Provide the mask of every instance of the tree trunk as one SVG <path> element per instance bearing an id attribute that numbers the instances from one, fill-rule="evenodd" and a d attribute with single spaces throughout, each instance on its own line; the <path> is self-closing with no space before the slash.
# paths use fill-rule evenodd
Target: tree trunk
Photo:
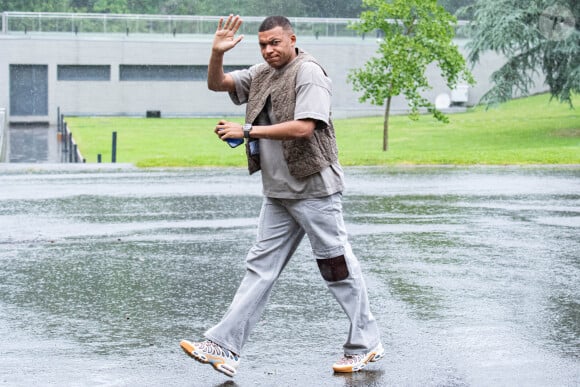
<path id="1" fill-rule="evenodd" d="M 385 111 L 383 129 L 383 151 L 387 151 L 388 149 L 388 136 L 389 120 L 391 101 L 392 97 L 389 96 L 387 99 L 386 107 Z"/>

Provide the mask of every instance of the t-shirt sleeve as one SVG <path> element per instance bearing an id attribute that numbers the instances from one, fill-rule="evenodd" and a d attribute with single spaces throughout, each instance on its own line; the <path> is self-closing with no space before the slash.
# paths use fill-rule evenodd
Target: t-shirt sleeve
<path id="1" fill-rule="evenodd" d="M 230 97 L 234 104 L 239 105 L 243 104 L 248 102 L 249 91 L 253 75 L 255 71 L 255 66 L 249 67 L 251 68 L 240 70 L 236 70 L 229 73 L 232 77 L 234 81 L 235 85 L 235 91 L 229 93 Z"/>
<path id="2" fill-rule="evenodd" d="M 331 102 L 332 82 L 325 74 L 321 67 L 315 63 L 311 62 L 304 62 L 301 66 L 296 79 L 296 103 L 294 117 L 295 120 L 304 119 L 313 119 L 329 125 L 330 120 Z"/>

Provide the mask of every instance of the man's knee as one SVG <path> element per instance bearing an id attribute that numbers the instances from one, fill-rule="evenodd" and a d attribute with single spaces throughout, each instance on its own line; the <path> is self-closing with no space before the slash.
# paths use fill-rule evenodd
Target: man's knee
<path id="1" fill-rule="evenodd" d="M 333 258 L 325 259 L 317 259 L 317 263 L 321 274 L 324 279 L 329 282 L 333 282 L 340 281 L 346 279 L 349 275 L 348 269 L 344 255 Z"/>

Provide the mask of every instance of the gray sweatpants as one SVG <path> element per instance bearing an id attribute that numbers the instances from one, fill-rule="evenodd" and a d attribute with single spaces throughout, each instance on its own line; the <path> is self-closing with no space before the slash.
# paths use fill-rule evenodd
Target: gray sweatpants
<path id="1" fill-rule="evenodd" d="M 348 278 L 336 281 L 326 281 L 327 286 L 347 315 L 351 324 L 347 339 L 344 345 L 344 353 L 349 354 L 365 353 L 377 346 L 380 340 L 377 323 L 370 310 L 366 285 L 358 262 L 348 242 L 342 214 L 341 192 L 327 197 L 297 200 L 264 198 L 259 220 L 257 240 L 246 257 L 247 268 L 246 273 L 229 308 L 220 322 L 205 333 L 206 338 L 239 355 L 253 328 L 260 318 L 268 300 L 274 284 L 305 235 L 309 238 L 316 259 L 329 259 L 344 255 L 348 271 Z"/>

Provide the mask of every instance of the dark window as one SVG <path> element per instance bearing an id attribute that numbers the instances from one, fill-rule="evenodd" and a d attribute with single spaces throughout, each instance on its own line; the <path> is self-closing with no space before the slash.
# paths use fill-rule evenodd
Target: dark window
<path id="1" fill-rule="evenodd" d="M 10 64 L 10 114 L 16 116 L 37 115 L 39 116 L 48 115 L 48 65 L 26 65 Z"/>
<path id="2" fill-rule="evenodd" d="M 250 67 L 249 65 L 224 65 L 223 68 L 225 73 L 234 71 L 235 70 L 241 70 L 246 69 Z"/>
<path id="3" fill-rule="evenodd" d="M 206 80 L 207 66 L 179 65 L 120 65 L 120 81 L 185 81 Z"/>
<path id="4" fill-rule="evenodd" d="M 120 71 L 119 76 L 121 81 L 207 81 L 207 65 L 120 65 Z M 247 68 L 248 66 L 239 65 L 241 66 L 224 66 L 225 72 Z"/>
<path id="5" fill-rule="evenodd" d="M 60 81 L 110 81 L 110 65 L 58 65 L 57 70 L 57 79 Z"/>

